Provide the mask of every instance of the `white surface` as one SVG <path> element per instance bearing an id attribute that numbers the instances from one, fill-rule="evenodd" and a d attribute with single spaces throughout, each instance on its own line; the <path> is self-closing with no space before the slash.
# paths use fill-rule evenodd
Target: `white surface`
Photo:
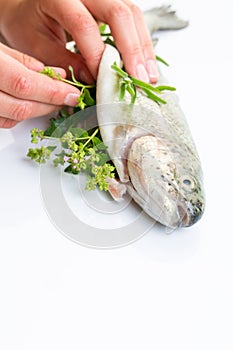
<path id="1" fill-rule="evenodd" d="M 44 210 L 40 197 L 38 168 L 24 158 L 29 144 L 29 129 L 44 122 L 40 119 L 25 122 L 10 131 L 0 130 L 0 220 L 1 224 L 0 239 L 0 348 L 6 350 L 16 350 L 111 349 L 142 349 L 177 350 L 218 349 L 229 350 L 233 348 L 232 330 L 233 322 L 233 244 L 231 218 L 232 214 L 232 129 L 229 123 L 232 118 L 232 86 L 233 76 L 232 67 L 233 57 L 229 49 L 233 30 L 232 25 L 230 1 L 190 1 L 176 0 L 175 6 L 190 19 L 190 27 L 182 31 L 162 34 L 157 50 L 158 54 L 170 62 L 171 68 L 165 68 L 165 74 L 177 88 L 181 103 L 190 125 L 203 164 L 207 202 L 206 212 L 201 221 L 190 229 L 178 231 L 171 235 L 165 235 L 152 230 L 140 240 L 124 248 L 106 251 L 84 248 L 63 237 L 51 223 Z"/>

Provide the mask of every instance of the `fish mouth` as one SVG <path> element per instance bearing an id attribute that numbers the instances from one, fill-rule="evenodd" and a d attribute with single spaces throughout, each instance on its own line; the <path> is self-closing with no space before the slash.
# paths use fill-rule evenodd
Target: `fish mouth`
<path id="1" fill-rule="evenodd" d="M 163 193 L 159 193 L 157 190 L 152 196 L 150 192 L 138 192 L 130 182 L 127 186 L 127 190 L 130 196 L 142 207 L 144 211 L 156 221 L 165 226 L 173 229 L 177 229 L 181 227 L 189 227 L 193 225 L 200 220 L 203 214 L 204 208 L 204 201 L 197 201 L 197 203 L 193 204 L 188 201 L 185 201 L 183 198 L 179 200 L 172 200 Z"/>
<path id="2" fill-rule="evenodd" d="M 179 226 L 182 227 L 189 227 L 193 225 L 197 222 L 199 221 L 203 214 L 204 208 L 204 204 L 200 202 L 199 202 L 194 205 L 191 204 L 187 202 L 179 202 L 178 206 L 177 204 L 177 208 L 179 215 L 180 219 L 180 223 Z"/>

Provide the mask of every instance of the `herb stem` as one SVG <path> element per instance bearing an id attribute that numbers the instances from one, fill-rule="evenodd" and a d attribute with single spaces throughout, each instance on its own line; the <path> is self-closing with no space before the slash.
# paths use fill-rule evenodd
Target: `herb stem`
<path id="1" fill-rule="evenodd" d="M 83 89 L 88 88 L 92 88 L 96 86 L 94 85 L 85 85 L 77 81 L 76 82 L 68 80 L 68 79 L 61 78 L 60 80 L 71 85 L 73 85 Z"/>
<path id="2" fill-rule="evenodd" d="M 129 78 L 129 75 L 123 70 L 118 66 L 116 62 L 114 62 L 114 63 L 111 67 L 117 74 L 123 78 Z"/>
<path id="3" fill-rule="evenodd" d="M 44 136 L 41 135 L 40 138 L 41 140 L 45 139 L 52 140 L 58 140 L 58 138 L 49 136 L 42 135 Z"/>
<path id="4" fill-rule="evenodd" d="M 90 141 L 94 138 L 97 133 L 98 133 L 99 130 L 98 127 L 88 139 L 86 142 L 85 144 L 84 142 L 83 148 L 85 148 Z"/>
<path id="5" fill-rule="evenodd" d="M 169 86 L 155 86 L 144 82 L 140 80 L 133 77 L 126 72 L 118 66 L 116 62 L 114 62 L 114 63 L 111 67 L 120 77 L 122 79 L 120 82 L 120 95 L 119 100 L 123 100 L 126 91 L 128 91 L 131 96 L 131 104 L 134 104 L 136 99 L 137 92 L 136 88 L 140 88 L 149 98 L 158 103 L 166 104 L 166 101 L 161 98 L 154 93 L 161 94 L 163 90 L 168 90 L 172 91 L 177 90 L 173 87 Z"/>

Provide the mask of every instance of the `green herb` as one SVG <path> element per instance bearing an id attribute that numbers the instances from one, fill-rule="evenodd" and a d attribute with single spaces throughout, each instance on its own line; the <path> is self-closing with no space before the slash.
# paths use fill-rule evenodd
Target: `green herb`
<path id="1" fill-rule="evenodd" d="M 107 24 L 105 23 L 103 23 L 99 25 L 99 31 L 101 35 L 105 35 L 106 30 L 107 28 Z M 111 33 L 108 33 L 108 35 L 111 35 Z"/>
<path id="2" fill-rule="evenodd" d="M 77 107 L 82 110 L 86 107 L 89 106 L 95 105 L 95 100 L 91 95 L 90 91 L 96 86 L 94 85 L 86 85 L 76 80 L 73 69 L 70 65 L 69 68 L 71 75 L 72 80 L 69 80 L 61 77 L 60 73 L 56 73 L 51 67 L 46 67 L 42 70 L 39 72 L 50 77 L 51 78 L 59 80 L 72 85 L 75 86 L 80 89 L 81 93 L 80 97 L 77 100 Z"/>
<path id="3" fill-rule="evenodd" d="M 177 90 L 173 87 L 169 86 L 154 86 L 137 79 L 129 75 L 114 62 L 114 64 L 110 67 L 119 75 L 120 79 L 120 94 L 119 99 L 122 100 L 124 99 L 126 90 L 131 96 L 131 104 L 135 103 L 135 102 L 137 95 L 137 89 L 135 88 L 140 88 L 149 98 L 158 103 L 165 104 L 166 104 L 166 101 L 161 98 L 158 94 L 161 94 L 162 91 L 167 90 L 173 91 Z"/>
<path id="4" fill-rule="evenodd" d="M 56 149 L 56 146 L 49 146 L 47 147 L 43 146 L 40 148 L 30 148 L 27 155 L 29 157 L 33 160 L 41 164 L 47 163 L 46 162 L 50 157 L 51 153 Z"/>
<path id="5" fill-rule="evenodd" d="M 158 61 L 162 63 L 167 66 L 169 66 L 169 65 L 165 60 L 160 57 L 160 56 L 157 55 L 155 56 L 157 60 Z"/>
<path id="6" fill-rule="evenodd" d="M 100 25 L 99 28 L 100 35 L 104 38 L 105 36 L 104 43 L 107 44 L 108 44 L 114 47 L 116 47 L 114 40 L 112 36 L 111 32 L 107 32 L 105 31 L 109 28 L 108 27 L 107 25 L 103 23 L 103 24 Z"/>
<path id="7" fill-rule="evenodd" d="M 86 190 L 93 190 L 98 186 L 100 190 L 107 191 L 109 186 L 108 179 L 114 178 L 115 174 L 114 172 L 115 168 L 109 162 L 109 158 L 107 152 L 107 147 L 104 145 L 99 136 L 99 130 L 97 129 L 89 134 L 87 131 L 81 128 L 73 127 L 69 127 L 62 135 L 62 130 L 59 131 L 60 137 L 54 137 L 55 120 L 51 119 L 49 128 L 45 132 L 36 128 L 31 130 L 31 135 L 32 143 L 37 143 L 44 140 L 51 140 L 58 141 L 62 149 L 60 153 L 54 154 L 53 162 L 55 166 L 59 165 L 64 166 L 65 173 L 78 174 L 82 171 L 88 175 L 86 186 Z M 30 148 L 28 152 L 27 156 L 38 163 L 43 164 L 50 159 L 51 155 L 57 148 L 57 146 L 43 146 L 39 148 Z M 55 131 L 57 132 L 58 127 Z"/>

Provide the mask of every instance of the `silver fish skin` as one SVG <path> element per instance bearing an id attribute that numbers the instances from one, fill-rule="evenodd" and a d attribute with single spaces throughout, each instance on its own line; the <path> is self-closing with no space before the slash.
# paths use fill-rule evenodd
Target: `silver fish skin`
<path id="1" fill-rule="evenodd" d="M 103 141 L 108 147 L 109 155 L 115 165 L 120 181 L 120 185 L 110 182 L 110 193 L 116 198 L 121 197 L 126 190 L 137 204 L 142 207 L 144 211 L 161 224 L 173 228 L 191 226 L 200 219 L 204 211 L 205 203 L 201 163 L 189 128 L 185 117 L 180 107 L 177 95 L 169 91 L 163 92 L 162 97 L 168 103 L 164 105 L 156 103 L 147 97 L 141 90 L 137 90 L 137 98 L 134 106 L 130 105 L 130 96 L 126 93 L 124 101 L 119 102 L 120 86 L 120 77 L 112 70 L 111 65 L 115 62 L 122 67 L 122 62 L 118 51 L 114 47 L 107 45 L 100 64 L 97 80 L 97 117 Z M 167 81 L 161 73 L 157 85 L 167 85 Z"/>

